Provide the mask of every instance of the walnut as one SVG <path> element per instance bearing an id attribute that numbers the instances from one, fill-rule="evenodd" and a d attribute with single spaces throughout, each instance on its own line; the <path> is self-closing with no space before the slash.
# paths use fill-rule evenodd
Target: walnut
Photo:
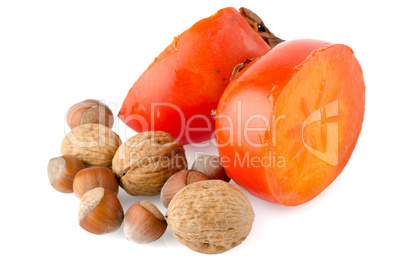
<path id="1" fill-rule="evenodd" d="M 174 236 L 183 244 L 189 248 L 200 253 L 211 254 L 222 253 L 240 244 L 250 233 L 254 219 L 254 212 L 248 199 L 240 189 L 233 185 L 221 180 L 207 180 L 190 184 L 180 190 L 173 198 L 168 207 L 165 218 Z"/>
<path id="2" fill-rule="evenodd" d="M 156 195 L 160 193 L 161 189 L 168 178 L 175 173 L 179 171 L 187 168 L 187 161 L 185 157 L 185 152 L 182 144 L 174 140 L 170 134 L 160 131 L 151 131 L 138 134 L 130 138 L 119 147 L 113 159 L 112 168 L 119 180 L 121 187 L 129 194 L 135 196 L 145 196 Z"/>
<path id="3" fill-rule="evenodd" d="M 121 140 L 117 134 L 113 132 L 110 128 L 100 124 L 85 124 L 74 127 L 64 138 L 61 145 L 61 151 L 62 155 L 73 155 L 79 158 L 87 167 L 96 166 L 111 167 L 113 158 L 116 151 L 121 144 Z"/>

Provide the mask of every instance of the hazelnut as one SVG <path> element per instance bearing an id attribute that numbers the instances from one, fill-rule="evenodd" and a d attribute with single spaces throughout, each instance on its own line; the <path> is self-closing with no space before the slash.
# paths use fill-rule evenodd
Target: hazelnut
<path id="1" fill-rule="evenodd" d="M 62 155 L 73 155 L 77 157 L 87 166 L 96 166 L 111 167 L 113 157 L 121 142 L 119 136 L 109 128 L 100 124 L 83 124 L 72 129 L 64 138 L 61 145 L 61 151 Z"/>
<path id="2" fill-rule="evenodd" d="M 99 187 L 88 191 L 83 195 L 80 202 L 78 215 L 79 225 L 85 230 L 94 234 L 103 234 L 112 232 L 118 229 L 122 223 L 124 214 L 123 209 L 116 195 L 109 190 L 101 187 Z"/>
<path id="3" fill-rule="evenodd" d="M 112 168 L 117 177 L 122 188 L 129 194 L 135 196 L 147 196 L 158 195 L 162 187 L 168 178 L 174 173 L 187 168 L 187 161 L 185 157 L 185 152 L 182 144 L 174 140 L 170 134 L 160 131 L 150 131 L 140 133 L 130 138 L 119 147 L 113 159 Z"/>
<path id="4" fill-rule="evenodd" d="M 191 170 L 183 170 L 178 172 L 177 172 L 170 177 L 166 182 L 162 188 L 161 193 L 161 201 L 163 205 L 167 208 L 170 202 L 174 196 L 179 190 L 188 185 L 192 183 L 200 181 L 209 180 L 207 176 L 199 171 Z"/>
<path id="5" fill-rule="evenodd" d="M 117 180 L 114 174 L 111 169 L 104 167 L 93 167 L 89 168 L 86 168 L 79 171 L 76 175 L 73 182 L 73 189 L 76 196 L 80 198 L 88 191 L 94 188 L 99 187 L 107 188 L 111 191 L 116 195 L 118 194 L 119 185 Z"/>
<path id="6" fill-rule="evenodd" d="M 87 99 L 72 106 L 69 110 L 66 117 L 66 121 L 68 125 L 71 129 L 82 124 L 95 123 L 104 125 L 110 128 L 113 126 L 114 120 L 112 111 L 104 104 L 97 100 Z"/>
<path id="7" fill-rule="evenodd" d="M 162 213 L 158 210 L 156 206 L 150 202 L 145 200 L 141 200 L 133 204 L 126 212 L 123 224 L 123 230 L 125 235 L 127 239 L 133 241 L 137 243 L 144 244 L 149 243 L 155 241 L 161 237 L 164 233 L 167 227 L 167 224 Z"/>
<path id="8" fill-rule="evenodd" d="M 231 180 L 227 175 L 225 171 L 219 156 L 205 155 L 200 155 L 195 161 L 192 167 L 193 170 L 196 170 L 201 172 L 205 174 L 210 179 L 217 179 L 222 180 L 228 182 Z"/>
<path id="9" fill-rule="evenodd" d="M 177 193 L 169 204 L 165 217 L 169 227 L 176 239 L 189 248 L 200 253 L 211 254 L 222 253 L 231 249 L 242 243 L 250 233 L 254 219 L 254 211 L 248 199 L 242 191 L 237 187 L 221 180 L 207 180 L 200 182 L 196 182 L 186 186 Z"/>
<path id="10" fill-rule="evenodd" d="M 53 158 L 49 161 L 47 170 L 50 183 L 55 189 L 61 192 L 66 193 L 73 193 L 73 181 L 76 173 L 85 167 L 83 163 L 76 157 L 71 155 L 65 155 L 59 157 Z"/>

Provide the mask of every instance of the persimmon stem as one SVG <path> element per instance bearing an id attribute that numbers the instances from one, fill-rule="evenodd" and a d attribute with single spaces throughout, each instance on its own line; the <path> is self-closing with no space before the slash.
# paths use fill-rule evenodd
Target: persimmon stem
<path id="1" fill-rule="evenodd" d="M 239 10 L 240 14 L 245 18 L 248 23 L 254 30 L 256 32 L 260 35 L 269 46 L 273 47 L 282 42 L 284 42 L 285 41 L 277 37 L 271 32 L 269 30 L 265 25 L 261 18 L 253 12 L 247 8 L 241 7 Z"/>

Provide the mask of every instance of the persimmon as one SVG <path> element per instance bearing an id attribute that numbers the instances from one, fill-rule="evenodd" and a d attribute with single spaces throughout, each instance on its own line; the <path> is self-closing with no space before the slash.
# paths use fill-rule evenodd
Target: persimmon
<path id="1" fill-rule="evenodd" d="M 348 46 L 316 40 L 295 40 L 282 43 L 251 62 L 237 74 L 222 95 L 216 113 L 216 138 L 220 155 L 228 176 L 252 194 L 264 200 L 290 206 L 300 205 L 312 199 L 322 192 L 342 171 L 351 157 L 361 131 L 365 106 L 365 86 L 361 67 L 352 50 Z"/>
<path id="2" fill-rule="evenodd" d="M 198 22 L 178 36 L 173 41 L 155 60 L 137 80 L 129 91 L 122 105 L 119 115 L 123 122 L 136 131 L 140 132 L 152 130 L 168 132 L 178 141 L 184 144 L 200 142 L 210 139 L 215 127 L 214 121 L 210 114 L 211 109 L 216 109 L 220 96 L 229 83 L 231 74 L 234 67 L 246 59 L 261 55 L 283 40 L 278 38 L 267 29 L 261 19 L 248 9 L 241 8 L 240 12 L 233 8 L 225 8 L 220 10 L 215 14 Z"/>

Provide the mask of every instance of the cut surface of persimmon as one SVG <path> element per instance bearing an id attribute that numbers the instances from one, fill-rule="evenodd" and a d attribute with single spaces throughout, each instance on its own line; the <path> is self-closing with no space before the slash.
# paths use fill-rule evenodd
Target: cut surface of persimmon
<path id="1" fill-rule="evenodd" d="M 273 202 L 291 206 L 303 204 L 320 194 L 343 170 L 350 158 L 358 139 L 362 126 L 365 104 L 365 86 L 361 68 L 351 48 L 344 45 L 315 40 L 293 40 L 277 46 L 249 64 L 234 78 L 221 97 L 216 114 L 216 138 L 220 155 L 227 173 L 234 181 L 257 197 Z"/>

